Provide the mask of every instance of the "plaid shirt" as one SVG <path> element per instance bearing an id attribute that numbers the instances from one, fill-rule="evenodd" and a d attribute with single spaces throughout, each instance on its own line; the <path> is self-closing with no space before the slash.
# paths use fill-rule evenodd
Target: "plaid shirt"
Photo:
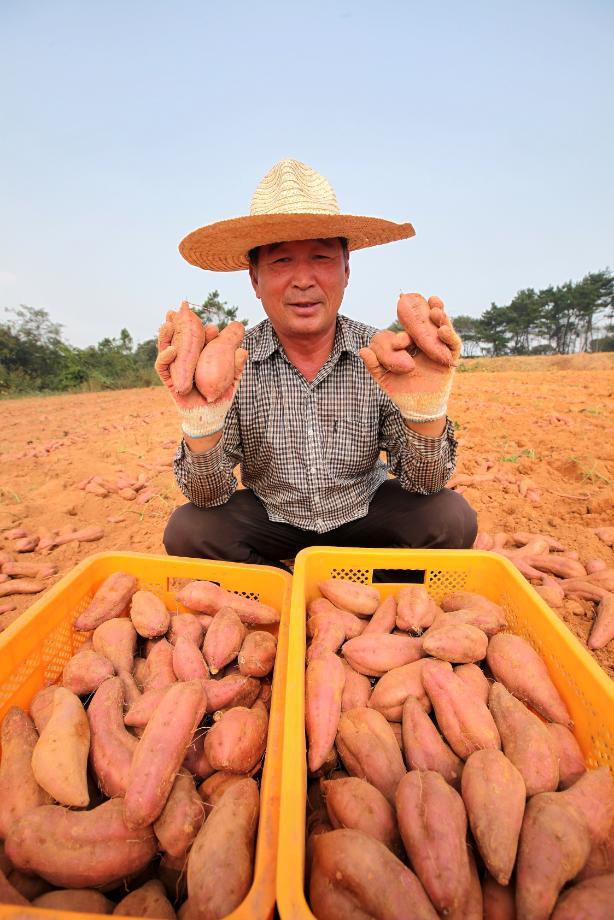
<path id="1" fill-rule="evenodd" d="M 377 329 L 339 315 L 332 354 L 313 381 L 309 383 L 288 360 L 268 318 L 247 332 L 244 345 L 250 355 L 224 425 L 223 437 L 208 453 L 192 453 L 182 440 L 175 459 L 175 476 L 184 495 L 199 508 L 224 505 L 238 485 L 232 469 L 240 463 L 242 484 L 253 491 L 263 503 L 271 520 L 322 533 L 366 515 L 373 495 L 391 471 L 406 490 L 426 494 L 441 490 L 454 471 L 457 445 L 450 420 L 441 437 L 425 437 L 407 429 L 396 406 L 371 378 L 357 352 L 368 344 Z M 387 466 L 379 457 L 381 451 L 386 451 Z"/>

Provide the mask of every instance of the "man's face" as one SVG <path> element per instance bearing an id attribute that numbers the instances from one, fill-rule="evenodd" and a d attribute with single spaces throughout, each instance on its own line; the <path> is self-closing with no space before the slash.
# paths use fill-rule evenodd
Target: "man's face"
<path id="1" fill-rule="evenodd" d="M 254 290 L 280 338 L 318 337 L 334 328 L 349 276 L 349 265 L 339 238 L 296 241 L 260 247 L 257 266 L 250 265 L 250 276 Z"/>

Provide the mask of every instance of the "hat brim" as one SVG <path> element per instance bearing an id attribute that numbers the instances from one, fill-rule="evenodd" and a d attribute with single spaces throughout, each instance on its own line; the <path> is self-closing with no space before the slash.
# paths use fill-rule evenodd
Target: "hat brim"
<path id="1" fill-rule="evenodd" d="M 246 216 L 222 221 L 197 229 L 186 236 L 179 245 L 180 254 L 191 264 L 204 269 L 215 271 L 234 271 L 248 268 L 248 251 L 253 248 L 278 242 L 336 237 L 346 237 L 349 250 L 355 250 L 409 238 L 416 234 L 411 222 L 401 224 L 378 218 L 336 214 L 295 213 Z"/>

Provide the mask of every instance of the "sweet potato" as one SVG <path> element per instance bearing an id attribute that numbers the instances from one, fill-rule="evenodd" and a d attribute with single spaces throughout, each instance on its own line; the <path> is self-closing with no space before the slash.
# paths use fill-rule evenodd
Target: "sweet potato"
<path id="1" fill-rule="evenodd" d="M 203 645 L 203 654 L 212 674 L 216 674 L 222 668 L 236 658 L 246 635 L 246 628 L 236 612 L 232 607 L 228 606 L 220 609 L 216 614 L 213 621 L 206 634 Z"/>
<path id="2" fill-rule="evenodd" d="M 91 810 L 77 811 L 58 805 L 44 805 L 25 815 L 11 826 L 6 843 L 7 854 L 15 866 L 24 871 L 36 873 L 55 886 L 70 888 L 100 887 L 122 879 L 145 868 L 154 857 L 157 847 L 157 842 L 150 826 L 135 831 L 128 829 L 123 819 L 123 800 L 111 799 Z"/>
<path id="3" fill-rule="evenodd" d="M 461 797 L 444 779 L 441 775 L 433 771 L 420 771 L 414 770 L 404 775 L 398 785 L 395 798 L 397 815 L 402 839 L 409 858 L 426 892 L 437 911 L 444 914 L 456 912 L 464 905 L 469 893 L 471 878 L 466 844 L 467 818 Z"/>
<path id="4" fill-rule="evenodd" d="M 483 920 L 516 920 L 516 914 L 513 887 L 508 885 L 504 886 L 498 884 L 492 877 L 487 874 L 482 882 L 483 904 Z"/>
<path id="5" fill-rule="evenodd" d="M 490 684 L 484 673 L 479 666 L 474 663 L 467 663 L 459 665 L 454 668 L 454 674 L 460 679 L 486 704 L 488 703 L 490 688 Z"/>
<path id="6" fill-rule="evenodd" d="M 205 632 L 202 621 L 201 616 L 189 613 L 171 615 L 169 628 L 166 638 L 173 646 L 180 635 L 191 639 L 197 646 L 201 646 Z"/>
<path id="7" fill-rule="evenodd" d="M 180 767 L 197 726 L 205 713 L 207 698 L 201 681 L 190 681 L 177 683 L 170 687 L 150 719 L 133 755 L 124 802 L 124 818 L 126 825 L 132 829 L 142 828 L 153 823 L 162 812 L 176 774 Z"/>
<path id="8" fill-rule="evenodd" d="M 592 844 L 604 843 L 607 839 L 614 821 L 614 779 L 608 767 L 602 766 L 596 769 L 585 772 L 574 784 L 558 794 L 562 800 L 572 805 L 583 817 L 586 823 Z"/>
<path id="9" fill-rule="evenodd" d="M 8 561 L 0 565 L 1 572 L 5 575 L 13 577 L 26 577 L 38 579 L 42 579 L 50 577 L 58 573 L 58 566 L 51 564 Z"/>
<path id="10" fill-rule="evenodd" d="M 244 899 L 252 883 L 255 840 L 259 809 L 259 794 L 256 782 L 251 779 L 245 779 L 227 789 L 202 826 L 190 851 L 187 866 L 188 899 L 187 920 L 218 920 L 233 911 Z"/>
<path id="11" fill-rule="evenodd" d="M 89 759 L 101 790 L 109 797 L 123 796 L 126 790 L 128 775 L 133 755 L 138 741 L 125 729 L 123 712 L 124 696 L 122 681 L 119 677 L 113 677 L 101 684 L 89 704 L 87 714 L 91 735 Z"/>
<path id="12" fill-rule="evenodd" d="M 558 900 L 550 920 L 611 920 L 613 912 L 614 898 L 614 873 L 587 880 L 573 886 L 565 891 Z"/>
<path id="13" fill-rule="evenodd" d="M 525 807 L 526 791 L 522 775 L 502 752 L 497 750 L 479 750 L 470 755 L 464 766 L 461 783 L 461 792 L 474 838 L 488 871 L 499 884 L 507 885 L 513 871 Z M 506 820 L 500 819 L 503 813 Z"/>
<path id="14" fill-rule="evenodd" d="M 219 721 L 214 724 L 205 737 L 204 750 L 210 764 L 216 770 L 237 773 L 249 773 L 261 760 L 265 752 L 268 727 L 268 715 L 264 706 L 258 705 L 250 709 L 245 707 L 234 707 L 226 712 Z"/>
<path id="15" fill-rule="evenodd" d="M 35 898 L 32 902 L 32 906 L 58 912 L 70 912 L 104 914 L 111 914 L 116 905 L 100 892 L 93 889 L 60 889 L 46 892 Z"/>
<path id="16" fill-rule="evenodd" d="M 112 911 L 114 915 L 151 918 L 158 920 L 175 920 L 176 916 L 175 910 L 167 897 L 163 883 L 158 879 L 151 879 L 129 893 L 116 905 Z"/>
<path id="17" fill-rule="evenodd" d="M 115 674 L 114 666 L 110 660 L 92 649 L 79 651 L 68 660 L 62 673 L 62 685 L 77 695 L 87 695 L 93 692 L 106 680 Z"/>
<path id="18" fill-rule="evenodd" d="M 130 619 L 126 617 L 118 617 L 107 620 L 95 629 L 92 636 L 93 647 L 96 652 L 105 657 L 111 662 L 117 673 L 121 671 L 132 672 L 134 656 L 136 651 L 137 633 Z"/>
<path id="19" fill-rule="evenodd" d="M 413 633 L 420 634 L 431 625 L 439 609 L 435 602 L 429 595 L 424 585 L 406 585 L 399 590 L 397 598 L 396 625 L 399 629 Z"/>
<path id="20" fill-rule="evenodd" d="M 125 725 L 133 728 L 144 728 L 148 723 L 153 713 L 172 684 L 151 690 L 146 691 L 133 703 L 129 707 L 124 717 L 124 721 Z"/>
<path id="21" fill-rule="evenodd" d="M 248 676 L 263 677 L 269 674 L 273 669 L 275 662 L 277 643 L 276 637 L 265 631 L 255 630 L 247 634 L 241 646 L 237 659 L 240 673 Z"/>
<path id="22" fill-rule="evenodd" d="M 500 737 L 493 719 L 487 707 L 463 681 L 455 675 L 450 664 L 430 659 L 424 662 L 422 670 L 422 682 L 434 708 L 439 728 L 453 751 L 462 759 L 466 759 L 473 751 L 483 748 L 501 749 Z"/>
<path id="23" fill-rule="evenodd" d="M 321 597 L 313 600 L 308 604 L 307 610 L 308 618 L 313 618 L 319 616 L 320 614 L 337 618 L 343 623 L 345 630 L 345 637 L 349 639 L 361 634 L 364 630 L 367 622 L 349 611 L 338 608 L 325 598 Z"/>
<path id="24" fill-rule="evenodd" d="M 38 784 L 58 802 L 66 806 L 85 807 L 89 802 L 89 796 L 87 780 L 87 766 L 90 742 L 90 730 L 86 713 L 78 697 L 67 689 L 60 687 L 55 692 L 51 716 L 42 731 L 32 753 L 32 771 Z"/>
<path id="25" fill-rule="evenodd" d="M 228 789 L 240 782 L 244 779 L 249 778 L 246 774 L 239 774 L 222 771 L 216 771 L 202 782 L 197 791 L 200 798 L 204 806 L 205 814 L 208 816 L 213 808 L 218 804 L 221 798 Z"/>
<path id="26" fill-rule="evenodd" d="M 39 593 L 47 587 L 43 581 L 39 579 L 15 578 L 0 584 L 0 597 L 3 597 L 22 594 L 30 594 Z"/>
<path id="27" fill-rule="evenodd" d="M 377 788 L 364 780 L 354 777 L 349 777 L 345 779 L 321 780 L 321 786 L 328 815 L 333 828 L 343 827 L 356 829 L 382 842 L 396 855 L 401 859 L 404 854 L 394 809 L 390 803 Z"/>
<path id="28" fill-rule="evenodd" d="M 193 679 L 208 679 L 210 675 L 208 666 L 199 647 L 191 639 L 186 636 L 179 636 L 176 641 L 173 647 L 172 658 L 172 664 L 174 673 L 177 679 L 185 681 Z"/>
<path id="29" fill-rule="evenodd" d="M 173 646 L 164 638 L 155 640 L 147 659 L 147 667 L 144 678 L 143 685 L 144 692 L 169 686 L 175 683 L 177 679 L 173 666 Z"/>
<path id="30" fill-rule="evenodd" d="M 345 627 L 339 618 L 325 617 L 311 617 L 307 625 L 309 633 L 313 629 L 313 639 L 307 649 L 306 656 L 307 662 L 323 655 L 336 652 L 344 642 L 346 634 Z"/>
<path id="31" fill-rule="evenodd" d="M 380 712 L 389 722 L 400 722 L 402 718 L 403 705 L 406 698 L 410 695 L 418 699 L 424 710 L 428 712 L 431 708 L 431 703 L 423 687 L 421 673 L 425 657 L 404 666 L 392 669 L 383 675 L 377 682 L 366 705 Z"/>
<path id="32" fill-rule="evenodd" d="M 312 911 L 319 918 L 334 918 L 338 920 L 364 920 L 376 917 L 380 920 L 437 920 L 437 915 L 417 877 L 380 841 L 354 829 L 337 829 L 314 837 L 312 841 L 313 855 L 309 890 Z"/>
<path id="33" fill-rule="evenodd" d="M 38 875 L 32 875 L 15 868 L 13 868 L 7 876 L 10 885 L 29 901 L 31 901 L 49 891 L 51 887 L 47 881 Z"/>
<path id="34" fill-rule="evenodd" d="M 160 352 L 170 344 L 174 347 L 176 355 L 170 366 L 170 375 L 174 391 L 181 396 L 186 396 L 193 388 L 195 370 L 205 344 L 205 329 L 201 320 L 190 308 L 187 301 L 182 301 L 178 311 L 167 311 L 166 320 L 160 330 L 158 340 L 158 345 Z"/>
<path id="35" fill-rule="evenodd" d="M 578 873 L 587 860 L 591 846 L 589 833 L 584 820 L 574 807 L 563 799 L 564 793 L 541 793 L 530 798 L 527 804 L 520 836 L 516 870 L 516 905 L 518 916 L 530 920 L 547 920 L 550 916 L 562 887 Z"/>
<path id="36" fill-rule="evenodd" d="M 31 765 L 32 754 L 38 740 L 38 736 L 33 721 L 23 710 L 16 706 L 12 706 L 3 718 L 0 736 L 2 755 L 0 762 L 0 840 L 5 838 L 13 822 L 37 807 L 51 802 L 51 797 L 36 781 Z"/>
<path id="37" fill-rule="evenodd" d="M 476 609 L 491 613 L 496 618 L 505 626 L 506 622 L 505 612 L 501 606 L 482 595 L 474 592 L 461 591 L 445 596 L 440 605 L 444 612 L 455 612 L 462 609 Z"/>
<path id="38" fill-rule="evenodd" d="M 204 743 L 206 735 L 206 730 L 200 727 L 196 729 L 191 742 L 186 751 L 182 764 L 183 768 L 196 778 L 205 779 L 210 776 L 215 772 L 206 755 L 204 749 Z"/>
<path id="39" fill-rule="evenodd" d="M 424 656 L 421 639 L 405 636 L 384 634 L 362 635 L 345 642 L 342 648 L 342 654 L 348 662 L 355 670 L 368 676 L 381 676 L 390 670 L 401 667 L 419 659 Z"/>
<path id="40" fill-rule="evenodd" d="M 468 843 L 467 851 L 470 873 L 470 883 L 466 899 L 462 909 L 462 915 L 465 920 L 483 920 L 483 899 L 480 878 L 472 848 Z"/>
<path id="41" fill-rule="evenodd" d="M 614 823 L 605 842 L 593 843 L 588 859 L 582 870 L 576 877 L 576 881 L 581 881 L 601 875 L 614 873 Z"/>
<path id="42" fill-rule="evenodd" d="M 138 634 L 146 638 L 154 638 L 163 636 L 168 630 L 170 623 L 170 613 L 161 599 L 151 591 L 139 590 L 132 596 L 130 607 L 130 618 Z"/>
<path id="43" fill-rule="evenodd" d="M 545 724 L 499 683 L 495 682 L 490 688 L 489 707 L 500 734 L 503 750 L 506 756 L 520 772 L 525 783 L 527 796 L 556 790 L 559 783 L 559 768 L 557 748 Z"/>
<path id="44" fill-rule="evenodd" d="M 89 605 L 77 618 L 74 625 L 77 630 L 93 630 L 106 620 L 116 617 L 124 612 L 137 589 L 137 580 L 135 576 L 121 572 L 115 572 L 108 576 L 95 593 Z"/>
<path id="45" fill-rule="evenodd" d="M 466 623 L 461 623 L 441 627 L 434 631 L 430 630 L 423 638 L 422 647 L 426 654 L 439 659 L 453 663 L 474 663 L 481 660 L 485 657 L 488 644 L 488 638 L 484 632 L 476 627 Z"/>
<path id="46" fill-rule="evenodd" d="M 340 579 L 329 578 L 318 583 L 318 587 L 322 595 L 336 606 L 354 613 L 360 616 L 371 616 L 376 610 L 380 603 L 380 596 L 378 591 L 375 587 Z"/>
<path id="47" fill-rule="evenodd" d="M 372 690 L 371 684 L 368 676 L 357 673 L 346 661 L 342 661 L 345 672 L 345 681 L 341 701 L 341 707 L 342 711 L 355 708 L 367 706 Z"/>
<path id="48" fill-rule="evenodd" d="M 575 737 L 569 729 L 558 723 L 546 723 L 546 727 L 550 734 L 559 762 L 559 789 L 565 789 L 574 784 L 587 770 L 583 754 Z"/>
<path id="49" fill-rule="evenodd" d="M 30 704 L 30 715 L 34 722 L 37 732 L 40 734 L 47 723 L 53 710 L 53 701 L 58 685 L 53 684 L 42 688 L 34 695 Z"/>
<path id="50" fill-rule="evenodd" d="M 614 638 L 614 594 L 611 594 L 601 599 L 598 605 L 596 615 L 592 629 L 587 642 L 588 646 L 591 650 L 595 650 L 603 648 Z"/>
<path id="51" fill-rule="evenodd" d="M 308 766 L 312 772 L 321 767 L 334 744 L 341 713 L 341 703 L 346 674 L 343 663 L 339 657 L 331 652 L 314 659 L 308 663 L 305 676 L 305 710 L 306 732 L 308 743 Z"/>
<path id="52" fill-rule="evenodd" d="M 402 746 L 406 763 L 410 769 L 422 771 L 435 771 L 441 774 L 448 783 L 458 789 L 463 768 L 463 762 L 451 749 L 442 738 L 433 722 L 427 714 L 419 700 L 412 696 L 408 696 L 403 705 L 402 728 Z"/>
<path id="53" fill-rule="evenodd" d="M 376 610 L 364 628 L 361 634 L 368 634 L 391 633 L 395 626 L 397 611 L 397 602 L 393 596 L 389 596 L 379 604 Z"/>
<path id="54" fill-rule="evenodd" d="M 175 779 L 165 805 L 159 817 L 154 823 L 154 831 L 162 850 L 177 858 L 181 857 L 186 855 L 202 824 L 205 816 L 205 812 L 203 802 L 196 789 L 193 778 L 187 770 L 181 769 Z"/>
<path id="55" fill-rule="evenodd" d="M 406 772 L 405 765 L 395 735 L 386 719 L 377 711 L 367 708 L 358 708 L 341 713 L 339 720 L 336 741 L 336 746 L 345 768 L 350 775 L 365 779 L 381 791 L 390 802 L 394 802 L 396 788 L 401 778 Z"/>
<path id="56" fill-rule="evenodd" d="M 501 631 L 505 626 L 500 614 L 490 609 L 475 606 L 449 611 L 439 610 L 425 635 L 429 635 L 439 629 L 451 625 L 467 624 L 479 629 L 490 637 Z"/>
<path id="57" fill-rule="evenodd" d="M 236 611 L 243 623 L 257 626 L 277 624 L 280 620 L 280 613 L 270 606 L 235 594 L 207 581 L 194 581 L 183 587 L 176 595 L 177 600 L 190 610 L 207 614 L 216 614 L 222 607 L 229 606 Z"/>
<path id="58" fill-rule="evenodd" d="M 202 682 L 207 694 L 207 713 L 213 713 L 232 706 L 242 706 L 249 707 L 255 702 L 259 695 L 261 687 L 260 681 L 256 678 L 235 673 L 226 675 L 222 678 L 209 680 Z"/>
<path id="59" fill-rule="evenodd" d="M 505 686 L 509 692 L 524 702 L 547 719 L 571 727 L 571 718 L 565 704 L 553 683 L 543 660 L 524 638 L 510 633 L 500 633 L 490 639 L 487 654 L 487 662 L 495 678 Z"/>
<path id="60" fill-rule="evenodd" d="M 198 390 L 209 403 L 230 396 L 235 377 L 235 354 L 243 340 L 245 329 L 241 322 L 234 321 L 228 324 L 218 335 L 211 339 L 201 351 L 195 370 L 195 384 Z"/>

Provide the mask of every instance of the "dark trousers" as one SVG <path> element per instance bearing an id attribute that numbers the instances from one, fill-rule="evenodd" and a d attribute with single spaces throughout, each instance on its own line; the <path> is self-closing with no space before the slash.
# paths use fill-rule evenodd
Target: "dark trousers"
<path id="1" fill-rule="evenodd" d="M 369 547 L 442 548 L 471 548 L 477 533 L 477 514 L 462 496 L 448 489 L 429 495 L 411 493 L 403 489 L 397 480 L 391 479 L 382 484 L 373 497 L 367 515 L 322 534 L 270 520 L 262 503 L 250 490 L 237 490 L 223 506 L 202 509 L 188 502 L 173 511 L 166 528 L 163 539 L 167 553 L 171 555 L 280 566 L 280 560 L 291 560 L 302 548 L 319 545 Z"/>

